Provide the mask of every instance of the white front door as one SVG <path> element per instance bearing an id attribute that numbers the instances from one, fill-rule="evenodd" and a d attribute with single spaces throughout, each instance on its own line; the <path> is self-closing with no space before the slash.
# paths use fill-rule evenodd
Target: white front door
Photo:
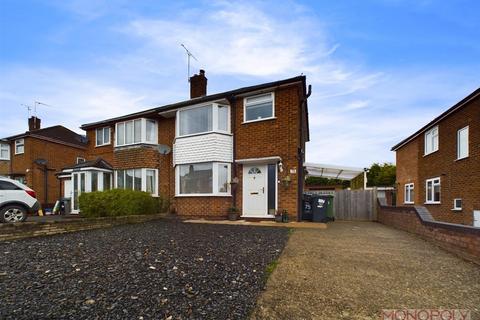
<path id="1" fill-rule="evenodd" d="M 267 165 L 243 165 L 243 216 L 262 217 L 267 215 Z"/>
<path id="2" fill-rule="evenodd" d="M 474 210 L 473 215 L 473 226 L 476 227 L 480 227 L 480 210 Z"/>

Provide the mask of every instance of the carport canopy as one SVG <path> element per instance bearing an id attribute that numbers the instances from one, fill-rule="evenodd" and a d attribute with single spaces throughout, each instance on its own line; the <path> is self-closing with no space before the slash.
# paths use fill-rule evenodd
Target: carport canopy
<path id="1" fill-rule="evenodd" d="M 365 169 L 361 168 L 341 166 L 328 165 L 324 164 L 308 163 L 304 163 L 304 167 L 307 171 L 307 176 L 316 177 L 322 177 L 332 179 L 349 180 L 349 181 L 353 179 L 359 175 L 366 173 Z"/>

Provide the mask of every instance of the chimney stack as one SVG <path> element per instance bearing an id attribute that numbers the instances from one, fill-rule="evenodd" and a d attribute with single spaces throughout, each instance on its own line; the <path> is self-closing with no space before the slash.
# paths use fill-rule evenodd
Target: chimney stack
<path id="1" fill-rule="evenodd" d="M 191 77 L 190 78 L 190 97 L 191 99 L 199 97 L 206 96 L 207 92 L 207 80 L 208 80 L 205 76 L 205 71 L 201 69 L 198 75 L 196 74 Z"/>
<path id="2" fill-rule="evenodd" d="M 41 119 L 35 116 L 33 116 L 28 119 L 29 131 L 33 131 L 38 130 L 41 128 Z"/>

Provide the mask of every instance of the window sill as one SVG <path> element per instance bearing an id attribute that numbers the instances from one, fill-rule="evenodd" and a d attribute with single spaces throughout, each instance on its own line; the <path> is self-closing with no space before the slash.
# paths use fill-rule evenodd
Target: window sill
<path id="1" fill-rule="evenodd" d="M 408 205 L 413 204 L 414 204 L 414 202 L 404 202 L 404 204 L 410 204 Z"/>
<path id="2" fill-rule="evenodd" d="M 459 212 L 463 210 L 462 208 L 452 208 L 451 211 Z"/>
<path id="3" fill-rule="evenodd" d="M 274 117 L 265 118 L 253 120 L 246 121 L 242 122 L 242 126 L 244 124 L 254 123 L 264 121 L 274 120 L 278 118 L 274 116 Z"/>
<path id="4" fill-rule="evenodd" d="M 430 205 L 439 205 L 442 203 L 440 202 L 426 202 L 423 204 Z"/>
<path id="5" fill-rule="evenodd" d="M 110 143 L 106 144 L 98 145 L 95 145 L 95 148 L 100 147 L 108 146 L 112 144 Z"/>
<path id="6" fill-rule="evenodd" d="M 439 149 L 436 150 L 429 153 L 424 154 L 423 157 L 425 157 L 429 155 L 433 154 L 439 151 Z"/>
<path id="7" fill-rule="evenodd" d="M 0 158 L 0 161 L 10 161 L 10 158 Z"/>
<path id="8" fill-rule="evenodd" d="M 21 153 L 16 153 L 13 155 L 23 155 L 25 153 L 23 152 Z"/>
<path id="9" fill-rule="evenodd" d="M 129 144 L 123 145 L 115 145 L 114 147 L 115 149 L 119 149 L 133 147 L 140 147 L 145 145 L 148 146 L 154 146 L 158 145 L 158 143 L 148 142 L 140 142 L 138 143 Z"/>
<path id="10" fill-rule="evenodd" d="M 470 158 L 468 157 L 470 156 L 465 156 L 467 157 L 457 158 L 458 159 L 454 160 L 455 162 L 460 161 L 466 159 Z"/>
<path id="11" fill-rule="evenodd" d="M 221 131 L 207 131 L 209 132 L 204 132 L 191 134 L 179 136 L 176 136 L 175 139 L 180 139 L 185 138 L 198 136 L 212 134 L 218 134 L 230 136 L 233 136 L 233 134 L 229 132 Z"/>
<path id="12" fill-rule="evenodd" d="M 193 197 L 232 197 L 232 195 L 230 194 L 178 194 L 174 196 L 178 198 Z"/>

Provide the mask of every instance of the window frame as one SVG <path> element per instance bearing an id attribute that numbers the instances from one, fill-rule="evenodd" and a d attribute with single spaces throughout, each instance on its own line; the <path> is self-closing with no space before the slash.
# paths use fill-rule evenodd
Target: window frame
<path id="1" fill-rule="evenodd" d="M 0 160 L 5 160 L 9 161 L 10 159 L 10 144 L 6 143 L 0 143 Z M 2 151 L 6 151 L 7 155 L 6 157 L 2 157 Z"/>
<path id="2" fill-rule="evenodd" d="M 458 130 L 457 131 L 457 159 L 455 160 L 459 160 L 464 159 L 469 157 L 469 127 L 468 125 Z M 462 156 L 460 156 L 460 145 L 461 147 L 460 140 L 460 135 L 462 131 L 465 131 L 466 129 L 466 155 Z"/>
<path id="3" fill-rule="evenodd" d="M 435 152 L 439 150 L 439 126 L 437 125 L 425 132 L 424 137 L 424 156 L 426 156 Z M 434 131 L 436 131 L 436 135 L 431 137 L 431 139 L 435 137 L 436 137 L 437 142 L 436 147 L 436 149 L 433 149 L 433 145 L 431 151 L 427 150 L 427 145 L 428 136 L 429 134 L 433 134 Z"/>
<path id="4" fill-rule="evenodd" d="M 453 206 L 452 211 L 462 211 L 463 209 L 463 202 L 462 198 L 454 198 L 453 201 Z M 459 207 L 457 207 L 457 201 L 460 200 L 461 206 Z"/>
<path id="5" fill-rule="evenodd" d="M 15 147 L 15 155 L 24 154 L 25 152 L 25 142 L 24 138 L 19 138 L 21 139 L 16 139 L 14 143 Z M 18 147 L 22 146 L 22 151 L 20 152 L 18 152 Z M 21 140 L 21 144 L 20 142 Z"/>
<path id="6" fill-rule="evenodd" d="M 431 178 L 426 180 L 425 187 L 425 196 L 426 194 L 425 200 L 425 204 L 441 204 L 441 178 L 439 177 L 434 177 L 436 178 Z M 439 187 L 439 200 L 437 201 L 434 200 L 435 198 L 435 194 L 434 187 L 438 184 Z M 428 195 L 429 197 L 428 190 L 428 185 L 431 181 L 432 185 L 432 191 L 430 195 L 432 196 L 431 198 L 432 200 L 428 200 Z M 434 182 L 438 179 L 438 183 L 437 183 Z"/>
<path id="7" fill-rule="evenodd" d="M 414 191 L 415 193 L 414 183 L 408 183 L 404 185 L 404 204 L 414 204 Z"/>
<path id="8" fill-rule="evenodd" d="M 201 162 L 193 163 L 179 164 L 175 166 L 175 197 L 208 197 L 212 196 L 217 197 L 231 197 L 231 163 L 225 162 L 219 162 L 215 161 L 213 162 Z M 180 166 L 186 166 L 198 164 L 204 164 L 207 163 L 212 163 L 212 193 L 180 193 Z M 219 166 L 227 164 L 227 192 L 219 192 Z"/>
<path id="9" fill-rule="evenodd" d="M 243 124 L 256 122 L 265 121 L 273 119 L 276 119 L 275 112 L 275 92 L 273 91 L 271 92 L 262 93 L 244 97 L 243 102 Z M 249 104 L 247 101 L 248 99 L 253 98 L 264 95 L 267 95 L 265 94 L 270 94 L 272 103 L 272 115 L 269 117 L 258 119 L 250 120 L 246 120 L 246 116 L 247 106 L 252 105 L 256 105 L 254 104 Z"/>
<path id="10" fill-rule="evenodd" d="M 176 138 L 181 138 L 200 135 L 214 133 L 231 134 L 231 108 L 229 104 L 217 103 L 211 102 L 213 103 L 208 103 L 195 105 L 182 108 L 176 111 L 176 127 L 175 132 Z M 205 107 L 207 107 L 210 106 L 212 114 L 212 126 L 211 130 L 181 135 L 180 133 L 181 113 L 190 110 Z M 223 130 L 219 129 L 219 107 L 227 107 L 227 130 Z"/>
<path id="11" fill-rule="evenodd" d="M 127 171 L 132 172 L 132 188 L 128 188 L 128 190 L 135 190 L 135 170 L 141 170 L 141 176 L 140 174 L 141 182 L 141 186 L 140 191 L 146 192 L 146 176 L 147 171 L 154 171 L 155 175 L 154 192 L 149 194 L 152 196 L 157 197 L 159 193 L 158 169 L 152 168 L 125 168 L 117 169 L 113 171 L 114 187 L 116 189 L 126 189 L 127 182 Z M 118 187 L 118 173 L 123 171 L 123 188 Z"/>
<path id="12" fill-rule="evenodd" d="M 98 147 L 109 145 L 111 144 L 111 128 L 108 126 L 104 127 L 98 128 L 95 129 L 95 146 Z M 102 139 L 103 143 L 99 144 L 98 143 L 98 136 L 100 129 L 102 133 Z M 108 131 L 108 142 L 105 142 L 105 132 L 106 128 Z"/>
<path id="13" fill-rule="evenodd" d="M 115 147 L 121 147 L 134 145 L 145 144 L 154 145 L 158 144 L 158 121 L 154 119 L 146 118 L 137 118 L 115 123 Z M 147 120 L 154 122 L 154 141 L 147 141 Z M 135 121 L 141 121 L 140 136 L 140 140 L 134 139 L 136 138 L 135 133 Z M 123 144 L 118 144 L 118 127 L 123 124 Z M 133 134 L 131 138 L 131 142 L 127 143 L 127 124 L 131 123 L 131 130 Z"/>

